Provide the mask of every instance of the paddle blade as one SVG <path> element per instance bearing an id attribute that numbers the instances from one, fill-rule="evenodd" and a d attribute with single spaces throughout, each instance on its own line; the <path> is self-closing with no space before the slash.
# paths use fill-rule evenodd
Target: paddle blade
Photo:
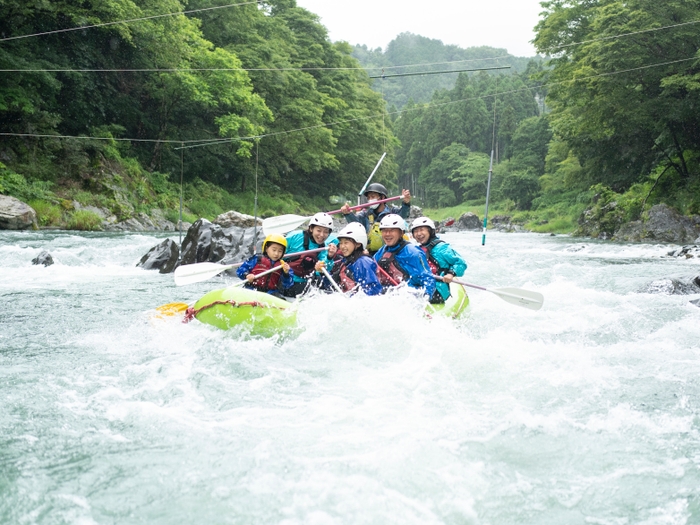
<path id="1" fill-rule="evenodd" d="M 158 318 L 163 318 L 167 316 L 177 316 L 183 314 L 189 307 L 189 305 L 185 303 L 177 302 L 175 303 L 170 303 L 157 307 L 156 310 L 157 314 L 153 317 Z"/>
<path id="2" fill-rule="evenodd" d="M 533 310 L 538 310 L 542 307 L 544 299 L 543 295 L 541 293 L 517 288 L 505 287 L 506 288 L 488 289 L 487 291 L 494 293 L 507 302 Z"/>
<path id="3" fill-rule="evenodd" d="M 227 270 L 239 265 L 224 265 L 208 262 L 198 263 L 180 266 L 175 270 L 174 275 L 175 284 L 178 286 L 188 285 L 207 280 L 226 270 Z"/>
<path id="4" fill-rule="evenodd" d="M 310 218 L 292 214 L 283 215 L 267 218 L 263 220 L 262 225 L 263 232 L 266 236 L 272 234 L 285 234 L 301 225 Z"/>

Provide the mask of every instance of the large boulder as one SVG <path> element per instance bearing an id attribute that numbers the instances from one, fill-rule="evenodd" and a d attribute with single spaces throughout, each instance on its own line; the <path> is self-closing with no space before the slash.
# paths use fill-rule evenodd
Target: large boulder
<path id="1" fill-rule="evenodd" d="M 37 219 L 35 210 L 25 203 L 13 197 L 5 195 L 0 195 L 0 229 L 13 230 L 38 229 Z"/>
<path id="2" fill-rule="evenodd" d="M 178 265 L 179 253 L 179 247 L 172 239 L 167 239 L 152 248 L 144 255 L 136 266 L 148 270 L 152 270 L 156 269 L 163 273 L 168 273 L 173 272 Z"/>
<path id="3" fill-rule="evenodd" d="M 688 217 L 682 216 L 675 210 L 664 204 L 660 204 L 652 207 L 647 214 L 645 221 L 633 221 L 623 225 L 614 232 L 613 240 L 620 241 L 647 242 L 657 242 L 681 244 L 694 241 L 700 234 L 700 216 Z"/>
<path id="4" fill-rule="evenodd" d="M 228 211 L 218 216 L 213 222 L 223 228 L 227 228 L 233 226 L 241 228 L 245 228 L 254 227 L 256 224 L 256 218 L 250 215 L 244 214 L 234 211 Z M 262 220 L 257 217 L 257 224 L 259 228 L 262 224 Z"/>
<path id="5" fill-rule="evenodd" d="M 458 229 L 465 230 L 481 230 L 483 225 L 479 217 L 475 214 L 471 212 L 467 212 L 462 214 L 456 222 L 455 225 Z"/>
<path id="6" fill-rule="evenodd" d="M 168 273 L 174 271 L 177 266 L 205 262 L 220 262 L 224 264 L 230 264 L 242 261 L 252 255 L 262 242 L 264 235 L 261 227 L 242 228 L 234 226 L 224 228 L 205 219 L 199 219 L 189 228 L 181 246 L 180 259 L 177 260 L 176 244 L 172 241 L 166 241 L 151 249 L 141 260 L 138 265 L 147 269 L 159 269 L 161 273 Z"/>

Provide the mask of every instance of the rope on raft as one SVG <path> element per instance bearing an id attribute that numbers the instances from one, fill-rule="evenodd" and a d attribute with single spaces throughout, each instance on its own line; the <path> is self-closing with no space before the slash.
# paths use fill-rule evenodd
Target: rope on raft
<path id="1" fill-rule="evenodd" d="M 273 308 L 283 310 L 287 308 L 272 305 L 268 305 L 259 301 L 237 302 L 234 300 L 219 300 L 203 306 L 198 309 L 191 307 L 187 308 L 184 318 L 182 322 L 186 324 L 193 320 L 200 312 L 216 305 L 223 305 L 228 304 L 234 307 L 248 306 L 252 307 L 269 308 Z"/>

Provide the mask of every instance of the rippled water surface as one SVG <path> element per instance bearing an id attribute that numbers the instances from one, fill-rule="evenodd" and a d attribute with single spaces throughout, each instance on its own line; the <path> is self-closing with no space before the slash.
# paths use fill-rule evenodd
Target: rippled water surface
<path id="1" fill-rule="evenodd" d="M 690 277 L 700 274 L 700 261 L 663 258 L 672 246 L 610 244 L 531 234 L 490 234 L 485 248 L 476 232 L 445 236 L 469 261 L 465 281 L 492 288 L 507 286 L 539 290 L 546 298 L 538 313 L 512 305 L 489 293 L 472 290 L 469 314 L 459 321 L 423 318 L 411 297 L 347 298 L 326 296 L 300 303 L 301 334 L 293 338 L 257 340 L 235 331 L 223 332 L 201 324 L 152 319 L 155 306 L 174 301 L 191 301 L 226 282 L 219 279 L 176 289 L 171 276 L 134 268 L 139 258 L 165 235 L 4 232 L 0 240 L 0 523 L 79 524 L 376 524 L 700 524 L 700 309 L 688 302 L 699 297 L 639 293 L 648 282 L 668 277 Z M 57 263 L 47 268 L 30 265 L 41 249 L 47 249 Z"/>

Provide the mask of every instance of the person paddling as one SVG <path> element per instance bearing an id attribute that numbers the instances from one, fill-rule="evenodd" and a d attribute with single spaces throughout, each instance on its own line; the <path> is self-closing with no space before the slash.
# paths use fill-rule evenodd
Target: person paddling
<path id="1" fill-rule="evenodd" d="M 401 207 L 392 206 L 388 206 L 384 203 L 377 204 L 356 213 L 351 213 L 349 204 L 347 203 L 341 208 L 341 212 L 344 216 L 348 223 L 355 222 L 359 222 L 364 225 L 368 236 L 368 240 L 367 249 L 371 255 L 377 252 L 384 244 L 382 238 L 379 225 L 383 217 L 389 214 L 395 214 L 399 215 L 405 219 L 409 219 L 411 195 L 409 190 L 405 189 L 402 192 L 403 201 Z M 384 185 L 377 183 L 372 183 L 367 188 L 364 194 L 369 203 L 387 198 L 388 192 Z"/>
<path id="2" fill-rule="evenodd" d="M 295 297 L 304 292 L 309 284 L 310 279 L 314 274 L 314 266 L 318 260 L 325 261 L 334 257 L 336 253 L 338 241 L 336 237 L 331 235 L 333 227 L 333 218 L 326 213 L 321 212 L 316 214 L 310 219 L 308 229 L 295 231 L 286 235 L 287 247 L 286 253 L 289 255 L 295 253 L 324 247 L 328 244 L 328 250 L 320 253 L 286 259 L 293 271 L 294 284 L 282 293 L 287 297 Z"/>
<path id="3" fill-rule="evenodd" d="M 382 292 L 382 286 L 377 276 L 377 265 L 375 261 L 364 253 L 367 243 L 367 234 L 363 225 L 358 222 L 352 222 L 342 229 L 338 234 L 339 245 L 338 249 L 343 258 L 328 262 L 322 261 L 316 262 L 316 271 L 322 271 L 321 269 L 327 266 L 331 268 L 330 275 L 344 293 L 360 289 L 368 296 L 376 295 Z"/>
<path id="4" fill-rule="evenodd" d="M 424 252 L 416 246 L 407 242 L 403 237 L 406 230 L 405 220 L 401 216 L 394 214 L 390 214 L 383 217 L 379 226 L 384 244 L 374 256 L 379 266 L 378 276 L 381 283 L 384 287 L 389 288 L 405 282 L 411 287 L 421 289 L 431 300 L 436 292 L 436 284 Z"/>
<path id="5" fill-rule="evenodd" d="M 287 247 L 287 241 L 282 235 L 272 234 L 266 237 L 262 246 L 262 254 L 254 254 L 243 263 L 237 270 L 238 277 L 249 282 L 243 287 L 276 295 L 281 294 L 284 290 L 290 288 L 294 282 L 293 278 L 294 274 L 288 263 L 281 259 Z M 278 266 L 282 267 L 281 270 L 270 273 L 256 280 L 256 275 Z"/>
<path id="6" fill-rule="evenodd" d="M 411 225 L 411 232 L 415 240 L 420 244 L 419 248 L 426 254 L 432 275 L 442 276 L 442 280 L 436 283 L 437 294 L 431 299 L 431 303 L 438 303 L 445 302 L 450 296 L 449 284 L 455 276 L 462 277 L 467 267 L 467 263 L 451 246 L 437 236 L 435 223 L 427 217 L 418 217 Z"/>

